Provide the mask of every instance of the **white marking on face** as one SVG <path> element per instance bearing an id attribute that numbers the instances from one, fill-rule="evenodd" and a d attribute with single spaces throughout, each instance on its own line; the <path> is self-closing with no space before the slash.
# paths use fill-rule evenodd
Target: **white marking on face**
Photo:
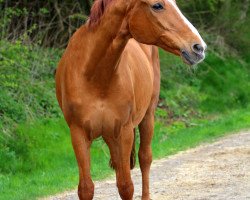
<path id="1" fill-rule="evenodd" d="M 186 17 L 182 14 L 180 10 L 177 6 L 175 2 L 172 1 L 174 0 L 165 0 L 167 1 L 171 4 L 183 20 L 186 25 L 187 23 L 187 25 L 194 34 L 197 35 L 197 36 L 200 40 L 204 49 L 206 49 L 207 45 L 206 44 L 203 40 L 196 28 L 188 21 Z"/>

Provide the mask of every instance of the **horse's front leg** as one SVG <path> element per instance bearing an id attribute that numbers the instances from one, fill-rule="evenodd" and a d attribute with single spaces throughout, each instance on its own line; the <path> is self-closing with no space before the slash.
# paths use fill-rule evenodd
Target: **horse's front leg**
<path id="1" fill-rule="evenodd" d="M 111 156 L 112 165 L 114 168 L 116 172 L 116 177 L 117 185 L 120 196 L 122 200 L 132 200 L 134 191 L 134 188 L 130 172 L 130 157 L 132 149 L 134 137 L 133 127 L 131 122 L 131 124 L 127 125 L 123 127 L 122 126 L 120 130 L 114 130 L 116 131 L 113 136 L 104 136 L 104 140 L 108 145 L 110 150 Z"/>
<path id="2" fill-rule="evenodd" d="M 140 167 L 142 175 L 142 200 L 149 200 L 150 198 L 149 182 L 149 178 L 150 168 L 152 160 L 152 154 L 151 143 L 154 131 L 154 113 L 152 112 L 148 112 L 145 116 L 143 120 L 139 125 L 140 139 L 139 158 Z"/>
<path id="3" fill-rule="evenodd" d="M 88 139 L 87 134 L 83 129 L 76 125 L 71 125 L 70 128 L 72 143 L 76 157 L 78 164 L 79 172 L 79 176 L 78 195 L 80 200 L 89 200 L 93 199 L 94 193 L 94 186 L 90 173 L 90 149 L 91 141 Z"/>

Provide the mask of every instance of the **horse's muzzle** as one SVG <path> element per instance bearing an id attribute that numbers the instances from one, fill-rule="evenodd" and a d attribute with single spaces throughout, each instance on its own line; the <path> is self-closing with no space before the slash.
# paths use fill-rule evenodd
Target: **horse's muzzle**
<path id="1" fill-rule="evenodd" d="M 182 50 L 181 51 L 181 56 L 184 62 L 188 64 L 189 65 L 193 65 L 197 64 L 201 62 L 205 59 L 205 53 L 203 52 L 198 53 L 196 52 L 189 53 L 188 51 Z"/>

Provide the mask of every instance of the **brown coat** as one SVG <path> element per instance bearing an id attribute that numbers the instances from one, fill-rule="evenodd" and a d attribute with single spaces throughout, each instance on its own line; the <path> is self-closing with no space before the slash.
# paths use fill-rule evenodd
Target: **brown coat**
<path id="1" fill-rule="evenodd" d="M 91 12 L 90 20 L 73 35 L 59 64 L 56 75 L 56 92 L 58 101 L 70 129 L 73 146 L 79 166 L 79 179 L 78 193 L 81 200 L 93 198 L 94 188 L 90 173 L 90 147 L 93 140 L 101 135 L 109 147 L 111 156 L 112 165 L 116 171 L 117 184 L 120 196 L 125 200 L 131 200 L 133 196 L 133 186 L 129 171 L 134 165 L 134 129 L 139 125 L 140 137 L 139 162 L 142 173 L 143 190 L 142 199 L 149 200 L 149 172 L 152 159 L 151 142 L 153 136 L 154 122 L 154 114 L 158 99 L 160 86 L 160 71 L 158 51 L 156 45 L 161 47 L 168 51 L 182 56 L 183 60 L 190 64 L 199 62 L 203 57 L 205 47 L 202 39 L 184 19 L 173 0 L 156 1 L 152 0 L 96 0 Z M 202 52 L 200 43 L 204 46 Z"/>

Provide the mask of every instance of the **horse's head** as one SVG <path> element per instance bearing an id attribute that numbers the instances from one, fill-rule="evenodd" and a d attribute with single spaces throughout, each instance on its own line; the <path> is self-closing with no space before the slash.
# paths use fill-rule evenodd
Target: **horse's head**
<path id="1" fill-rule="evenodd" d="M 156 45 L 162 48 L 167 51 L 181 56 L 184 62 L 190 65 L 196 64 L 202 61 L 205 57 L 205 53 L 206 45 L 198 32 L 194 26 L 186 19 L 177 6 L 175 0 L 134 0 L 134 4 L 130 11 L 129 20 L 129 27 L 131 35 L 138 41 L 144 43 L 149 44 Z"/>

